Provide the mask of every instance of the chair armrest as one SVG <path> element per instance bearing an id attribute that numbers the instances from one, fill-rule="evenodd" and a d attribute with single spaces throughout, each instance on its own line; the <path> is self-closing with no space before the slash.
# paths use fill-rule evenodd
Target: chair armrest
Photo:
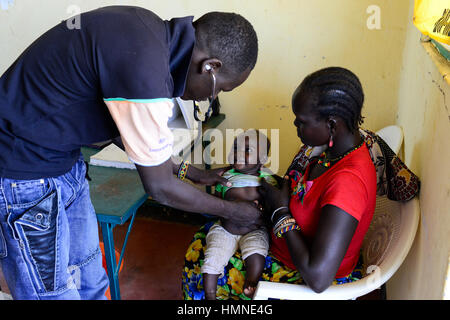
<path id="1" fill-rule="evenodd" d="M 347 300 L 359 297 L 379 288 L 383 283 L 378 269 L 376 271 L 360 280 L 348 283 L 336 285 L 332 285 L 321 293 L 317 293 L 305 285 L 269 282 L 267 281 L 259 281 L 253 300 L 281 299 L 294 300 Z"/>
<path id="2" fill-rule="evenodd" d="M 0 300 L 12 300 L 12 296 L 11 295 L 0 291 Z"/>

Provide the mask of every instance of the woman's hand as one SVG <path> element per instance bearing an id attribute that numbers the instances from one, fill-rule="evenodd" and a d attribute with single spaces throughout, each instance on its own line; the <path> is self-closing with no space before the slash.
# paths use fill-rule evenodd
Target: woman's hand
<path id="1" fill-rule="evenodd" d="M 220 168 L 208 170 L 202 170 L 192 166 L 189 166 L 186 177 L 193 182 L 197 184 L 210 186 L 218 184 L 221 184 L 225 186 L 231 186 L 231 184 L 226 178 L 222 177 L 223 173 L 230 169 L 231 166 Z"/>
<path id="2" fill-rule="evenodd" d="M 279 189 L 271 185 L 264 180 L 266 179 L 261 179 L 261 184 L 258 190 L 264 202 L 265 213 L 269 219 L 274 210 L 281 207 L 289 207 L 290 196 L 289 181 L 289 177 L 284 177 L 282 184 Z M 276 221 L 276 219 L 273 220 Z"/>

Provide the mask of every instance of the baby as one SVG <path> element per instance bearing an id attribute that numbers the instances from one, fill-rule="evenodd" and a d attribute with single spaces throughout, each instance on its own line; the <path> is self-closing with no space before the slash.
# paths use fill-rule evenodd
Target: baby
<path id="1" fill-rule="evenodd" d="M 246 265 L 246 275 L 243 292 L 247 297 L 252 298 L 265 264 L 265 258 L 268 252 L 269 240 L 267 229 L 263 227 L 243 235 L 234 235 L 240 226 L 234 224 L 230 221 L 222 219 L 211 227 L 206 237 L 206 246 L 204 263 L 201 268 L 206 299 L 211 300 L 216 299 L 217 280 L 235 252 L 239 247 Z M 231 188 L 217 184 L 215 192 L 217 196 L 230 201 L 261 201 L 257 188 L 260 184 L 260 179 L 264 178 L 270 184 L 277 185 L 276 180 L 268 173 L 260 170 L 266 161 L 270 143 L 266 136 L 255 130 L 248 130 L 236 138 L 232 149 L 229 155 L 229 161 L 232 165 L 232 169 L 223 174 L 232 184 Z"/>

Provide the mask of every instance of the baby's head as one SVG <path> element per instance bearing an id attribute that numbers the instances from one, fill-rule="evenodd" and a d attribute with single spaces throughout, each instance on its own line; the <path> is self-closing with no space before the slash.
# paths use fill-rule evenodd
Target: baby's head
<path id="1" fill-rule="evenodd" d="M 267 162 L 269 149 L 270 149 L 270 142 L 266 135 L 265 135 L 258 130 L 252 129 L 248 129 L 236 137 L 234 141 L 233 146 L 228 156 L 228 160 L 235 170 L 242 173 L 255 173 Z"/>

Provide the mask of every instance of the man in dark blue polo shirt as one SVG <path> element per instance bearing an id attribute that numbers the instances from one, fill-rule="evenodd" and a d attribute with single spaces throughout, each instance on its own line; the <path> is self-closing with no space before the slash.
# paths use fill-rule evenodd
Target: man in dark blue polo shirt
<path id="1" fill-rule="evenodd" d="M 90 199 L 85 175 L 86 169 L 79 150 L 82 145 L 113 139 L 124 148 L 129 158 L 135 163 L 147 193 L 162 204 L 193 212 L 206 212 L 244 224 L 242 234 L 254 228 L 261 222 L 259 210 L 251 203 L 228 202 L 211 196 L 176 178 L 173 174 L 180 172 L 180 166 L 171 161 L 173 137 L 167 125 L 173 106 L 171 99 L 176 96 L 188 100 L 202 100 L 215 97 L 221 91 L 230 91 L 244 82 L 255 65 L 257 57 L 257 37 L 250 23 L 238 14 L 211 12 L 193 22 L 191 16 L 164 21 L 150 11 L 139 7 L 111 6 L 80 14 L 80 29 L 69 29 L 65 21 L 51 29 L 30 45 L 0 79 L 0 227 L 0 262 L 12 294 L 15 299 L 103 299 L 108 281 L 101 263 L 96 217 Z M 206 172 L 182 163 L 181 176 L 202 184 L 226 183 L 215 171 Z"/>

